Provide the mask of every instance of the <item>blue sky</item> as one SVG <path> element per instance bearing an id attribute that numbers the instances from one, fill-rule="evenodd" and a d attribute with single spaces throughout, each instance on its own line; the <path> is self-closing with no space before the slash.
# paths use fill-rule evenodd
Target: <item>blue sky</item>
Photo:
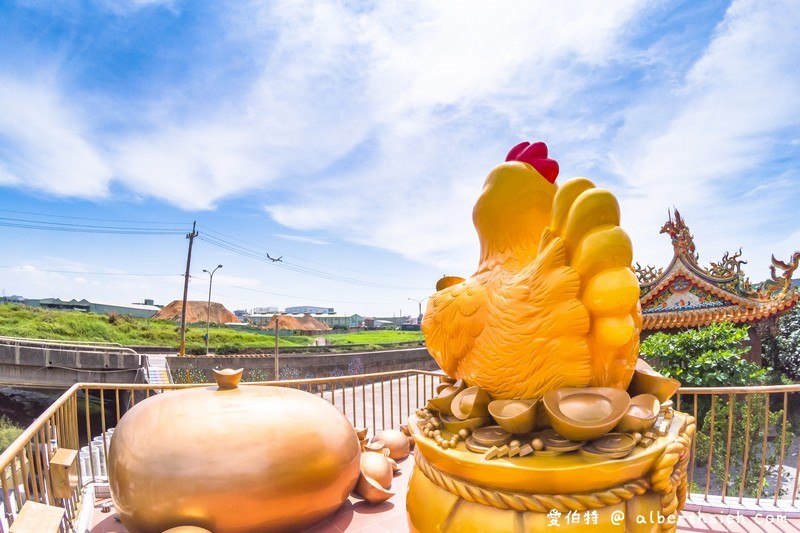
<path id="1" fill-rule="evenodd" d="M 25 1 L 0 3 L 0 287 L 8 296 L 77 298 L 122 303 L 152 298 L 163 304 L 181 297 L 189 230 L 196 219 L 200 236 L 193 248 L 190 299 L 205 300 L 209 286 L 205 270 L 224 264 L 214 278 L 214 299 L 233 309 L 261 306 L 319 305 L 364 315 L 416 314 L 417 301 L 429 295 L 441 274 L 469 276 L 477 264 L 478 244 L 470 212 L 487 174 L 519 140 L 545 140 L 561 168 L 560 181 L 583 174 L 619 196 L 624 226 L 634 240 L 635 261 L 664 267 L 673 253 L 667 236 L 657 234 L 671 206 L 678 207 L 693 231 L 703 265 L 741 247 L 753 282 L 767 278 L 770 254 L 784 260 L 800 246 L 800 37 L 800 4 L 794 1 L 438 2 L 283 2 L 143 0 Z M 272 264 L 265 255 L 283 256 L 283 263 Z"/>

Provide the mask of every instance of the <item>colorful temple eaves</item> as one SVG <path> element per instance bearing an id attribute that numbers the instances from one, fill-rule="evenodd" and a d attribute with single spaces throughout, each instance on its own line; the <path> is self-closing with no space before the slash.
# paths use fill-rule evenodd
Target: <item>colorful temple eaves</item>
<path id="1" fill-rule="evenodd" d="M 772 258 L 771 278 L 765 282 L 754 285 L 744 276 L 741 267 L 746 262 L 740 259 L 741 250 L 734 254 L 726 253 L 719 262 L 712 262 L 708 268 L 699 265 L 693 237 L 679 212 L 675 210 L 660 232 L 670 234 L 674 250 L 673 259 L 665 269 L 657 269 L 651 266 L 641 267 L 637 262 L 636 269 L 641 288 L 640 299 L 643 315 L 643 331 L 700 327 L 719 322 L 730 322 L 738 324 L 755 324 L 773 320 L 793 307 L 800 299 L 800 291 L 792 283 L 792 276 L 800 262 L 800 252 L 795 252 L 788 263 Z"/>

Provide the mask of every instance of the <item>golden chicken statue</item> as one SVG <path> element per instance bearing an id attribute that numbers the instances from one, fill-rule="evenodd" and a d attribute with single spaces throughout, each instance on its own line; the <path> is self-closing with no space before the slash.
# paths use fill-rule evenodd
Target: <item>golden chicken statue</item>
<path id="1" fill-rule="evenodd" d="M 637 359 L 642 319 L 637 278 L 632 268 L 632 244 L 621 225 L 617 198 L 583 177 L 556 184 L 558 164 L 549 158 L 546 144 L 524 142 L 512 148 L 504 162 L 491 171 L 472 212 L 481 245 L 479 266 L 471 278 L 443 277 L 429 301 L 423 322 L 428 350 L 448 376 L 442 377 L 433 395 L 409 417 L 408 427 L 417 445 L 405 506 L 411 532 L 490 531 L 494 533 L 546 532 L 551 525 L 568 532 L 673 533 L 688 490 L 686 471 L 696 425 L 693 417 L 674 410 L 670 399 L 681 384 L 662 376 Z M 575 513 L 592 517 L 592 522 L 566 520 Z"/>
<path id="2" fill-rule="evenodd" d="M 546 144 L 524 142 L 512 148 L 504 162 L 490 172 L 472 213 L 481 244 L 479 269 L 468 279 L 443 277 L 428 304 L 422 325 L 430 353 L 448 375 L 484 389 L 493 399 L 538 398 L 548 391 L 568 387 L 605 386 L 625 389 L 632 378 L 637 358 L 641 325 L 638 282 L 632 267 L 632 247 L 629 237 L 620 226 L 620 210 L 615 196 L 584 178 L 574 178 L 557 186 L 558 164 L 548 157 Z"/>

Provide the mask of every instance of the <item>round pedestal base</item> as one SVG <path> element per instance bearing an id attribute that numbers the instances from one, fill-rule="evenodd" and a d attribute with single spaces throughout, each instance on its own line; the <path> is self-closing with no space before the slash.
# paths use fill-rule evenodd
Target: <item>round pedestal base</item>
<path id="1" fill-rule="evenodd" d="M 647 448 L 637 447 L 628 457 L 616 460 L 587 457 L 577 452 L 555 456 L 532 456 L 486 460 L 483 455 L 469 452 L 462 443 L 454 449 L 443 450 L 418 432 L 416 421 L 412 418 L 410 425 L 417 439 L 416 464 L 409 483 L 407 509 L 410 530 L 416 532 L 496 532 L 520 533 L 546 530 L 557 525 L 559 532 L 672 532 L 676 530 L 678 513 L 684 502 L 687 488 L 686 471 L 695 426 L 693 417 L 676 413 L 667 435 L 658 438 Z"/>

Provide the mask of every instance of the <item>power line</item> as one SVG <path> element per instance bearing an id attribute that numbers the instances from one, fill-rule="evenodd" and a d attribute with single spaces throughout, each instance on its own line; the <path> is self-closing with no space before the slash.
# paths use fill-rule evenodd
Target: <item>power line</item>
<path id="1" fill-rule="evenodd" d="M 79 220 L 124 223 L 128 223 L 144 225 L 148 224 L 169 225 L 184 227 L 187 226 L 185 222 L 148 221 L 134 220 L 113 219 L 90 217 L 83 217 L 68 215 L 45 213 L 41 213 L 4 209 L 0 209 L 0 212 L 19 214 L 48 218 L 55 218 Z"/>
<path id="2" fill-rule="evenodd" d="M 39 220 L 25 219 L 17 219 L 5 217 L 0 217 L 0 226 L 25 229 L 78 233 L 110 234 L 129 235 L 176 235 L 185 233 L 185 230 L 166 228 L 142 228 L 118 226 L 106 226 L 52 222 Z"/>
<path id="3" fill-rule="evenodd" d="M 98 272 L 74 270 L 46 269 L 31 266 L 7 265 L 0 265 L 0 268 L 25 271 L 31 271 L 49 273 L 60 273 L 71 274 L 92 275 L 115 276 L 146 277 L 156 277 L 183 276 L 180 274 L 163 274 L 147 273 L 137 274 L 118 272 Z"/>
<path id="4" fill-rule="evenodd" d="M 287 258 L 291 258 L 302 262 L 315 264 L 339 270 L 382 277 L 390 277 L 395 278 L 396 276 L 386 274 L 386 275 L 355 269 L 340 266 L 305 258 L 287 254 L 283 254 Z M 250 247 L 257 247 L 259 246 L 228 234 L 216 231 L 203 225 L 198 225 L 206 234 L 210 234 L 212 237 L 217 236 L 221 240 L 236 241 Z"/>
<path id="5" fill-rule="evenodd" d="M 24 229 L 76 233 L 128 235 L 174 235 L 185 234 L 185 230 L 174 227 L 139 227 L 143 225 L 151 225 L 156 223 L 127 221 L 128 225 L 104 225 L 49 221 L 42 218 L 55 218 L 104 222 L 108 222 L 108 219 L 93 219 L 85 217 L 75 217 L 64 215 L 38 214 L 29 212 L 0 209 L 0 212 L 26 215 L 35 218 L 22 218 L 0 217 L 0 227 L 10 227 Z M 427 290 L 427 287 L 402 286 L 371 281 L 337 274 L 328 271 L 308 267 L 286 260 L 275 262 L 268 259 L 266 250 L 262 251 L 243 240 L 223 234 L 212 229 L 201 226 L 204 230 L 197 238 L 217 247 L 239 255 L 293 272 L 318 278 L 362 287 L 401 290 Z M 63 273 L 82 273 L 67 271 Z M 237 244 L 231 241 L 237 241 L 243 244 Z M 359 272 L 350 269 L 341 269 Z M 96 274 L 111 275 L 106 273 Z"/>
<path id="6" fill-rule="evenodd" d="M 419 287 L 407 287 L 373 282 L 334 274 L 327 272 L 298 265 L 287 261 L 277 262 L 270 261 L 266 256 L 266 252 L 262 253 L 259 251 L 235 244 L 210 235 L 201 234 L 198 239 L 231 252 L 284 269 L 324 279 L 366 287 L 377 288 L 385 288 L 403 290 L 426 290 Z"/>

